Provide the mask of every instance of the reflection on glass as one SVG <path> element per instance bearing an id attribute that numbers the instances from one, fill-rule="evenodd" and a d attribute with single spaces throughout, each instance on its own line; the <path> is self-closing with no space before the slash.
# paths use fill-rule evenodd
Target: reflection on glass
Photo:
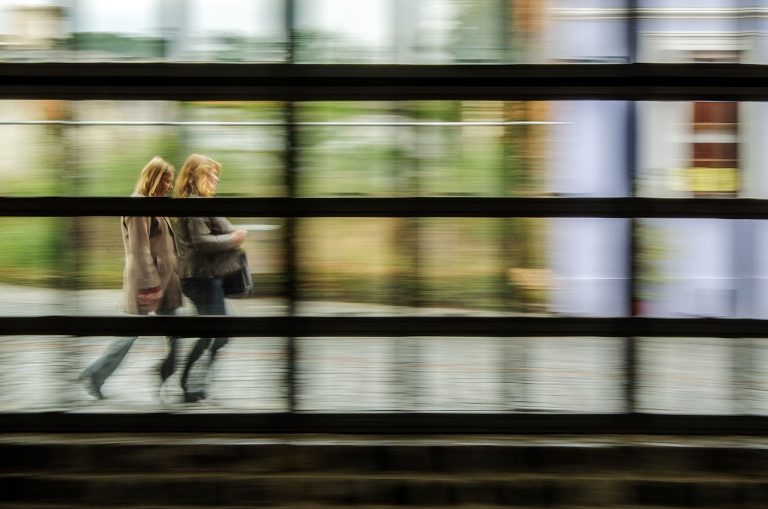
<path id="1" fill-rule="evenodd" d="M 765 254 L 768 250 L 768 222 L 756 220 L 678 219 L 645 219 L 640 223 L 638 255 L 639 267 L 639 313 L 650 316 L 681 317 L 768 318 L 768 266 Z"/>
<path id="2" fill-rule="evenodd" d="M 299 269 L 301 313 L 359 314 L 385 314 L 417 311 L 430 314 L 547 313 L 582 316 L 625 316 L 628 310 L 627 279 L 628 221 L 615 219 L 450 219 L 347 218 L 341 219 L 307 219 L 299 222 Z"/>

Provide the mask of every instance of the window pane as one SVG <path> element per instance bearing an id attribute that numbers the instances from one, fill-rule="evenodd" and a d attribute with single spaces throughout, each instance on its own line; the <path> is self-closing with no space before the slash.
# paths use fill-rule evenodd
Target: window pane
<path id="1" fill-rule="evenodd" d="M 710 102 L 699 101 L 695 102 L 638 102 L 638 168 L 637 189 L 640 196 L 665 197 L 754 197 L 768 196 L 768 186 L 763 183 L 762 162 L 766 157 L 760 140 L 766 117 L 763 103 Z"/>
<path id="2" fill-rule="evenodd" d="M 71 30 L 69 45 L 77 54 L 77 59 L 83 61 L 128 60 L 157 60 L 163 57 L 165 50 L 165 43 L 158 3 L 154 0 L 133 0 L 129 2 L 103 2 L 99 0 L 78 0 L 75 4 L 75 16 L 69 18 Z"/>
<path id="3" fill-rule="evenodd" d="M 64 178 L 67 167 L 71 167 L 72 162 L 66 156 L 66 132 L 64 127 L 54 124 L 67 118 L 69 103 L 62 101 L 35 101 L 5 100 L 0 102 L 0 185 L 4 196 L 39 196 L 65 194 L 67 184 Z"/>
<path id="4" fill-rule="evenodd" d="M 122 315 L 123 294 L 122 289 L 125 256 L 119 217 L 106 217 L 24 218 L 0 218 L 0 232 L 6 240 L 0 256 L 0 316 L 83 315 Z M 235 225 L 248 231 L 243 247 L 247 254 L 254 284 L 254 295 L 247 299 L 228 299 L 229 308 L 235 315 L 277 315 L 286 313 L 286 304 L 282 295 L 283 273 L 283 218 L 230 218 Z M 187 299 L 180 313 L 194 315 L 196 310 Z"/>
<path id="5" fill-rule="evenodd" d="M 26 316 L 67 314 L 69 309 L 67 296 L 71 288 L 70 270 L 67 266 L 67 240 L 70 234 L 71 220 L 67 218 L 17 218 L 5 217 L 0 219 L 0 234 L 4 240 L 0 254 L 0 316 Z"/>
<path id="6" fill-rule="evenodd" d="M 106 381 L 101 389 L 106 400 L 96 401 L 74 382 L 86 367 L 105 352 L 115 337 L 7 336 L 0 343 L 0 412 L 40 412 L 65 411 L 110 413 L 167 411 L 170 407 L 175 412 L 205 412 L 211 410 L 195 405 L 180 405 L 182 398 L 178 372 L 168 379 L 160 392 L 157 364 L 167 355 L 166 338 L 157 336 L 142 337 L 134 343 L 118 369 Z M 284 338 L 235 338 L 218 352 L 215 365 L 210 371 L 207 388 L 210 397 L 215 399 L 217 411 L 230 412 L 266 411 L 283 413 L 287 408 L 284 383 L 286 368 L 282 353 L 287 346 Z M 180 365 L 187 357 L 195 341 L 190 338 L 180 340 L 178 355 Z M 198 383 L 204 376 L 200 369 L 192 369 L 190 385 Z"/>
<path id="7" fill-rule="evenodd" d="M 397 313 L 396 307 L 403 296 L 396 288 L 406 270 L 396 243 L 404 222 L 395 218 L 356 218 L 334 219 L 302 219 L 298 225 L 299 285 L 301 302 L 298 311 L 303 314 L 324 314 Z"/>
<path id="8" fill-rule="evenodd" d="M 645 219 L 640 223 L 638 255 L 639 265 L 639 296 L 641 313 L 649 316 L 680 317 L 768 318 L 768 266 L 764 261 L 768 252 L 768 221 L 758 220 L 677 219 Z"/>
<path id="9" fill-rule="evenodd" d="M 69 188 L 67 194 L 83 196 L 129 196 L 133 191 L 141 170 L 151 158 L 157 155 L 165 159 L 175 167 L 177 177 L 184 155 L 180 128 L 170 125 L 163 125 L 164 120 L 175 119 L 178 110 L 177 103 L 160 101 L 135 102 L 131 101 L 84 101 L 72 103 L 74 125 L 66 126 L 66 140 L 70 141 L 69 149 L 70 157 L 75 164 L 68 176 Z"/>
<path id="10" fill-rule="evenodd" d="M 284 18 L 284 0 L 227 0 L 212 2 L 205 0 L 193 0 L 176 4 L 175 17 L 168 22 L 177 23 L 180 31 L 168 59 L 175 60 L 199 60 L 215 62 L 261 62 L 284 61 L 286 57 L 286 38 Z M 187 26 L 182 25 L 185 15 L 188 22 Z"/>
<path id="11" fill-rule="evenodd" d="M 51 2 L 36 0 L 0 0 L 0 61 L 46 61 L 71 60 L 73 56 L 71 43 L 72 21 L 69 10 L 58 2 Z"/>
<path id="12" fill-rule="evenodd" d="M 506 368 L 512 375 L 510 382 L 520 381 L 520 385 L 510 387 L 516 408 L 522 411 L 564 411 L 584 413 L 606 413 L 621 412 L 625 410 L 624 395 L 624 342 L 618 338 L 588 338 L 580 337 L 558 338 L 523 338 L 510 340 L 512 355 L 507 357 L 508 363 Z"/>
<path id="13" fill-rule="evenodd" d="M 309 219 L 299 222 L 299 268 L 301 304 L 300 311 L 307 314 L 388 314 L 409 313 L 447 314 L 552 313 L 593 316 L 624 316 L 627 311 L 627 221 L 599 219 L 445 219 L 351 218 L 347 219 Z"/>
<path id="14" fill-rule="evenodd" d="M 299 152 L 299 194 L 306 196 L 351 195 L 390 196 L 553 196 L 626 196 L 629 188 L 628 151 L 629 103 L 599 101 L 546 102 L 433 101 L 394 103 L 311 103 L 301 108 L 298 134 Z"/>
<path id="15" fill-rule="evenodd" d="M 556 0 L 550 3 L 550 7 L 546 12 L 546 18 L 532 27 L 531 39 L 544 34 L 544 46 L 547 50 L 547 56 L 550 61 L 566 63 L 626 63 L 630 61 L 629 44 L 629 29 L 627 4 L 626 0 Z M 514 3 L 529 4 L 523 1 Z M 529 2 L 534 5 L 539 2 Z"/>
<path id="16" fill-rule="evenodd" d="M 182 103 L 171 101 L 52 101 L 0 101 L 0 166 L 0 179 L 6 195 L 113 196 L 130 196 L 142 167 L 155 155 L 162 157 L 175 166 L 177 175 L 189 153 L 202 153 L 220 162 L 223 168 L 219 195 L 224 196 L 284 196 L 283 174 L 285 141 L 282 108 L 273 103 L 237 102 Z"/>
<path id="17" fill-rule="evenodd" d="M 619 412 L 623 409 L 622 360 L 623 342 L 614 338 L 565 338 L 409 337 L 405 338 L 306 338 L 299 341 L 299 409 L 306 411 L 356 412 L 396 411 L 429 412 L 507 412 L 556 411 L 599 413 Z"/>
<path id="18" fill-rule="evenodd" d="M 639 377 L 638 384 L 638 410 L 642 412 L 684 414 L 736 414 L 741 402 L 734 376 L 743 367 L 735 364 L 734 352 L 739 340 L 714 338 L 643 338 L 638 340 Z"/>
<path id="19" fill-rule="evenodd" d="M 185 156 L 190 153 L 206 154 L 222 164 L 221 181 L 217 192 L 218 196 L 281 196 L 285 194 L 283 182 L 285 138 L 282 107 L 275 103 L 243 102 L 213 102 L 209 103 L 183 103 L 178 106 L 188 124 L 179 128 L 185 143 Z M 181 168 L 183 157 L 179 161 L 177 168 Z"/>
<path id="20" fill-rule="evenodd" d="M 766 20 L 762 13 L 765 5 L 762 0 L 715 0 L 705 1 L 639 0 L 638 5 L 640 14 L 638 20 L 638 60 L 644 62 L 679 63 L 683 62 L 748 63 L 768 63 L 762 41 Z"/>

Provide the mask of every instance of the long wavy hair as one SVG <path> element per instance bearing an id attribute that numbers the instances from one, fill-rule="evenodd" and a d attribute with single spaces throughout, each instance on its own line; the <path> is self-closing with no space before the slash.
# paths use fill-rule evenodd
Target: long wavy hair
<path id="1" fill-rule="evenodd" d="M 221 172 L 221 164 L 206 156 L 198 154 L 192 154 L 187 157 L 180 171 L 175 190 L 177 197 L 186 198 L 193 195 L 204 197 L 214 196 L 216 188 L 210 183 L 208 176 L 213 171 Z"/>
<path id="2" fill-rule="evenodd" d="M 165 173 L 174 173 L 174 167 L 169 163 L 157 155 L 149 161 L 142 170 L 138 181 L 135 188 L 135 191 L 145 196 L 155 196 L 157 189 L 160 184 Z"/>

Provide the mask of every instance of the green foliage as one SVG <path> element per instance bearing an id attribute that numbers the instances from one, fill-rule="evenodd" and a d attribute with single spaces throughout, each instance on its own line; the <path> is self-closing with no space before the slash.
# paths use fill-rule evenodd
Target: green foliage
<path id="1" fill-rule="evenodd" d="M 73 170 L 73 192 L 81 196 L 129 196 L 133 191 L 141 170 L 153 156 L 158 155 L 166 159 L 178 168 L 181 164 L 173 162 L 179 159 L 181 150 L 179 139 L 176 134 L 167 134 L 139 137 L 127 130 L 121 133 L 131 141 L 110 145 L 109 150 L 95 149 L 85 151 L 77 168 Z"/>
<path id="2" fill-rule="evenodd" d="M 67 39 L 60 40 L 59 46 L 63 49 L 87 52 L 109 53 L 133 57 L 160 57 L 164 55 L 165 39 L 158 37 L 138 37 L 106 32 L 75 32 Z"/>
<path id="3" fill-rule="evenodd" d="M 6 283 L 40 286 L 56 286 L 61 277 L 62 260 L 59 255 L 58 243 L 62 237 L 66 235 L 62 228 L 64 220 L 53 218 L 1 218 L 0 223 L 0 235 L 3 239 L 3 249 L 0 249 L 0 280 Z"/>

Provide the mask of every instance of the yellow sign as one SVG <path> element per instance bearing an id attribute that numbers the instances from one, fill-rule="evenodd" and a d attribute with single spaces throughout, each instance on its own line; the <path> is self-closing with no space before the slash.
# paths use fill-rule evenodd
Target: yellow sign
<path id="1" fill-rule="evenodd" d="M 690 168 L 677 169 L 676 172 L 679 178 L 674 179 L 676 189 L 686 191 L 697 193 L 719 193 L 738 192 L 740 187 L 738 168 L 721 168 L 699 167 L 694 167 Z"/>

